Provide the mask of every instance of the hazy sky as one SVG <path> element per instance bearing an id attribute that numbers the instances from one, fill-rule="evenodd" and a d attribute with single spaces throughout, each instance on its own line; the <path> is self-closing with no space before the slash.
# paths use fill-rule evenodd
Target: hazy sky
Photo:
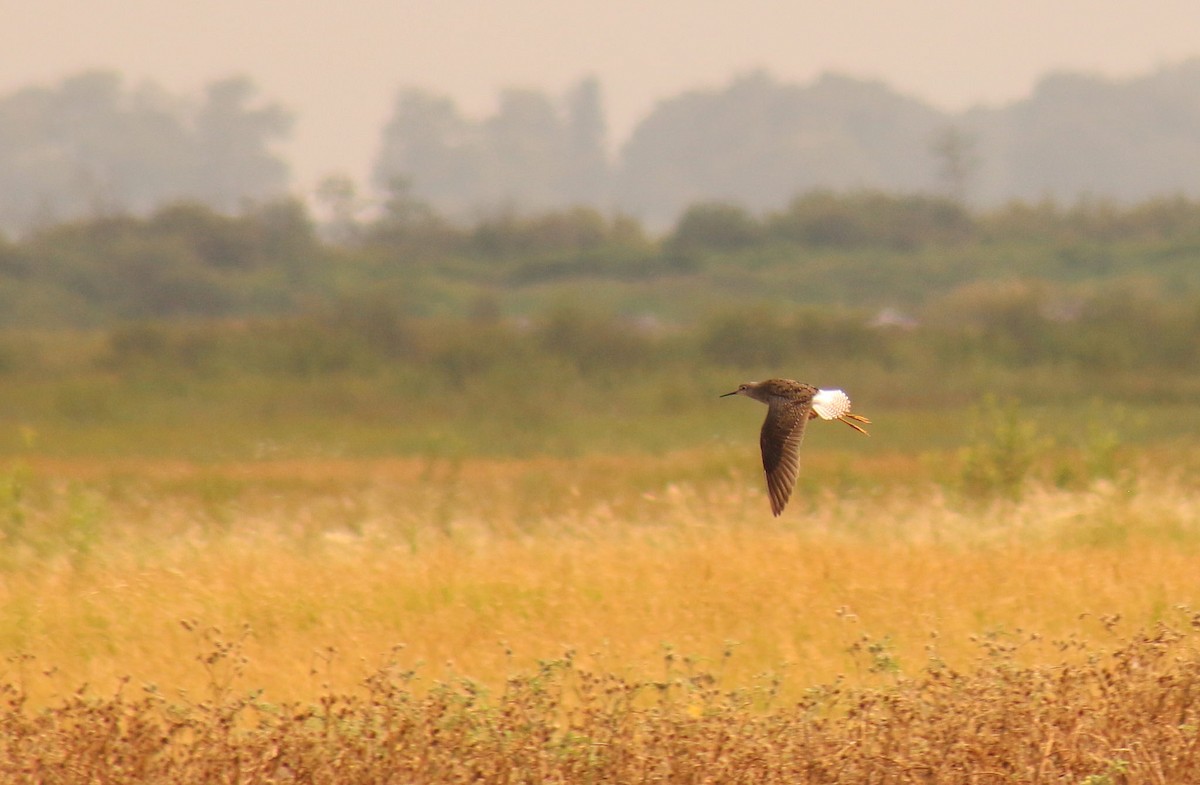
<path id="1" fill-rule="evenodd" d="M 111 67 L 122 71 L 133 84 L 150 78 L 173 92 L 198 93 L 207 81 L 237 73 L 249 74 L 267 95 L 298 114 L 293 140 L 285 149 L 301 188 L 332 171 L 365 177 L 399 86 L 419 86 L 450 94 L 472 116 L 490 111 L 499 87 L 532 87 L 558 93 L 589 73 L 601 79 L 613 142 L 619 143 L 657 101 L 690 88 L 722 86 L 735 74 L 763 67 L 782 80 L 808 82 L 826 70 L 883 80 L 895 88 L 948 109 L 1009 101 L 1027 94 L 1043 73 L 1062 68 L 1124 78 L 1200 55 L 1200 11 L 1194 0 L 831 0 L 827 2 L 763 0 L 423 0 L 41 0 L 36 3 L 0 0 L 0 94 L 31 84 L 49 84 L 88 67 Z"/>

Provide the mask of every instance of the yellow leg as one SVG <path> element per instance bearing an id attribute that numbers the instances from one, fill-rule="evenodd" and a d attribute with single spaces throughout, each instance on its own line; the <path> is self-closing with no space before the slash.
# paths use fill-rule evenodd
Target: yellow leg
<path id="1" fill-rule="evenodd" d="M 872 422 L 865 417 L 852 414 L 847 414 L 837 419 L 862 434 L 870 436 L 868 432 L 854 421 L 869 424 Z"/>

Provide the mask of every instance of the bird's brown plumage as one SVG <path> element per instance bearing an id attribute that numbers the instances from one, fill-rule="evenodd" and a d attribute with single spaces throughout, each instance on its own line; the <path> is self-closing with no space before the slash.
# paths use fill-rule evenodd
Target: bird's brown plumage
<path id="1" fill-rule="evenodd" d="M 737 390 L 725 395 L 742 394 L 767 404 L 768 411 L 760 433 L 760 447 L 772 512 L 776 516 L 780 515 L 788 503 L 799 472 L 799 450 L 808 420 L 818 415 L 813 409 L 814 398 L 820 391 L 814 386 L 788 379 L 770 379 L 760 382 L 741 384 Z M 836 418 L 865 434 L 865 430 L 850 420 L 869 423 L 868 419 L 848 413 L 848 401 L 840 391 L 833 391 L 846 402 L 847 411 Z M 834 419 L 828 413 L 825 418 Z"/>
<path id="2" fill-rule="evenodd" d="M 812 395 L 816 392 L 813 387 L 810 391 L 797 391 L 794 398 L 773 397 L 768 402 L 768 411 L 760 433 L 760 445 L 773 516 L 781 514 L 789 500 L 799 472 L 799 450 L 812 407 Z"/>

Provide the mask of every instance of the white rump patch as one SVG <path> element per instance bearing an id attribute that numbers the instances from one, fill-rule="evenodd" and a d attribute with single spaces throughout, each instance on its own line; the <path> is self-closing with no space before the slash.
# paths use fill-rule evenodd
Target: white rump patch
<path id="1" fill-rule="evenodd" d="M 851 408 L 850 398 L 840 389 L 833 390 L 820 390 L 814 395 L 812 403 L 813 409 L 820 418 L 827 420 L 836 420 L 847 414 Z"/>

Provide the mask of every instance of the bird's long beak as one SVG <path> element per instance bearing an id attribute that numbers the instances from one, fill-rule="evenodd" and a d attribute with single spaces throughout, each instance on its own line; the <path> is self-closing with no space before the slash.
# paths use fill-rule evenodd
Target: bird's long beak
<path id="1" fill-rule="evenodd" d="M 731 392 L 720 395 L 719 397 L 728 397 L 736 394 L 739 392 L 736 390 Z"/>

